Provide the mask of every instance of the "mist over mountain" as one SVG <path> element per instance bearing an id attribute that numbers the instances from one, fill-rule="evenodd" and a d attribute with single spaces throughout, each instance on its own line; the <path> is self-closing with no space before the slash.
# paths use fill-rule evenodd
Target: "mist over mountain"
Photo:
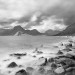
<path id="1" fill-rule="evenodd" d="M 75 23 L 71 25 L 70 25 L 64 30 L 57 34 L 56 36 L 69 36 L 73 35 L 74 37 L 75 33 Z"/>

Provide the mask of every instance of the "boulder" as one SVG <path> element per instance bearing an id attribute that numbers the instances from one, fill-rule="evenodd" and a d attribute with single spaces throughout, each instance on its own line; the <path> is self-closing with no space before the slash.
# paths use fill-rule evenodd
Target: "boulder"
<path id="1" fill-rule="evenodd" d="M 18 66 L 15 62 L 11 62 L 8 66 L 8 68 L 14 68 Z"/>
<path id="2" fill-rule="evenodd" d="M 46 66 L 47 62 L 47 58 L 40 58 L 36 61 L 36 65 L 41 66 Z"/>
<path id="3" fill-rule="evenodd" d="M 48 61 L 48 63 L 50 63 L 54 62 L 54 58 L 49 58 Z"/>
<path id="4" fill-rule="evenodd" d="M 32 71 L 35 69 L 31 67 L 27 67 L 26 70 L 27 72 Z"/>
<path id="5" fill-rule="evenodd" d="M 62 50 L 68 52 L 72 51 L 70 48 L 67 48 L 65 49 Z"/>
<path id="6" fill-rule="evenodd" d="M 62 67 L 58 67 L 57 70 L 56 68 L 54 72 L 58 74 L 61 74 L 65 72 L 64 68 Z"/>
<path id="7" fill-rule="evenodd" d="M 34 68 L 30 67 L 28 67 L 27 66 L 26 71 L 28 74 L 28 75 L 32 75 L 33 71 L 34 73 Z"/>
<path id="8" fill-rule="evenodd" d="M 38 70 L 38 71 L 40 74 L 44 74 L 45 73 L 45 69 L 42 67 L 41 66 Z"/>
<path id="9" fill-rule="evenodd" d="M 23 69 L 19 70 L 18 73 L 17 71 L 15 75 L 27 75 L 27 72 Z"/>
<path id="10" fill-rule="evenodd" d="M 38 50 L 38 48 L 36 48 L 33 52 L 33 53 L 42 54 L 43 52 Z"/>
<path id="11" fill-rule="evenodd" d="M 58 55 L 62 55 L 63 53 L 60 49 L 57 54 Z"/>
<path id="12" fill-rule="evenodd" d="M 67 53 L 66 56 L 67 57 L 71 59 L 75 60 L 75 55 L 73 54 Z"/>
<path id="13" fill-rule="evenodd" d="M 75 69 L 71 68 L 64 74 L 67 75 L 75 75 Z"/>
<path id="14" fill-rule="evenodd" d="M 57 68 L 57 64 L 53 63 L 52 62 L 51 67 L 52 69 L 56 69 Z"/>
<path id="15" fill-rule="evenodd" d="M 55 71 L 49 70 L 48 69 L 46 75 L 57 75 L 53 72 Z"/>
<path id="16" fill-rule="evenodd" d="M 71 48 L 72 47 L 72 43 L 70 43 L 66 45 L 66 48 Z"/>

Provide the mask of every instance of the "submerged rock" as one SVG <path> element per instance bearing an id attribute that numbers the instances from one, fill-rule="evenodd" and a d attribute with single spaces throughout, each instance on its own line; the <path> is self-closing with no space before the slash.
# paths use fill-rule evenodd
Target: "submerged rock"
<path id="1" fill-rule="evenodd" d="M 17 71 L 15 75 L 27 75 L 27 72 L 23 69 L 19 70 L 18 73 Z"/>
<path id="2" fill-rule="evenodd" d="M 8 68 L 14 68 L 18 66 L 15 62 L 11 62 L 8 66 Z"/>

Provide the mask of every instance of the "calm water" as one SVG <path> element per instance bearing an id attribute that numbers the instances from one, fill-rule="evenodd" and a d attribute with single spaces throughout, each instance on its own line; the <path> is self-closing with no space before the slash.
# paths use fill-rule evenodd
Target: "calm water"
<path id="1" fill-rule="evenodd" d="M 42 44 L 45 45 L 55 43 L 57 43 L 63 40 L 66 40 L 67 38 L 68 37 L 64 37 L 60 36 L 62 37 L 48 36 L 31 36 L 27 35 L 25 36 L 6 36 L 4 37 L 0 36 L 0 48 L 20 48 L 24 47 L 24 48 L 28 47 L 28 48 L 32 47 L 39 46 Z"/>
<path id="2" fill-rule="evenodd" d="M 6 36 L 4 37 L 0 36 L 0 57 L 2 57 L 2 58 L 7 56 L 7 54 L 14 52 L 23 51 L 28 50 L 32 50 L 36 48 L 36 47 L 40 47 L 43 43 L 43 45 L 48 47 L 49 46 L 51 45 L 59 42 L 67 39 L 67 37 L 60 37 L 46 36 L 31 36 L 27 35 L 25 36 Z M 42 49 L 46 51 L 48 50 L 52 50 L 52 51 L 57 49 L 47 48 Z"/>

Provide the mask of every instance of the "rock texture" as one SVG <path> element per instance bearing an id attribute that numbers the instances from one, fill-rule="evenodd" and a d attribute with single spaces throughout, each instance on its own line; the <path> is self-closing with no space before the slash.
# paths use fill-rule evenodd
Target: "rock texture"
<path id="1" fill-rule="evenodd" d="M 27 75 L 27 72 L 23 69 L 19 70 L 18 73 L 17 71 L 15 75 Z"/>
<path id="2" fill-rule="evenodd" d="M 14 68 L 18 66 L 15 62 L 11 62 L 8 66 L 8 68 Z"/>

